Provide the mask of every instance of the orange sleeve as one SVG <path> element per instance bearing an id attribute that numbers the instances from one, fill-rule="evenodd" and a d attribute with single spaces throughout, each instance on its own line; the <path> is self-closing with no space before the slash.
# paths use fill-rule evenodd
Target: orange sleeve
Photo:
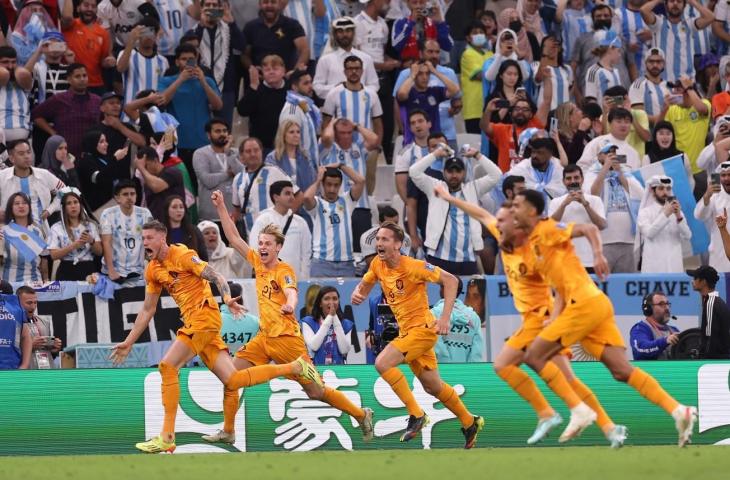
<path id="1" fill-rule="evenodd" d="M 509 133 L 510 135 L 512 125 L 498 123 L 492 124 L 493 134 L 493 143 L 496 145 L 503 145 L 509 141 Z"/>
<path id="2" fill-rule="evenodd" d="M 155 280 L 154 275 L 154 266 L 149 263 L 145 270 L 145 281 L 146 285 L 145 290 L 146 293 L 155 294 L 159 294 L 162 290 L 162 286 Z"/>
<path id="3" fill-rule="evenodd" d="M 573 228 L 575 224 L 571 223 L 566 224 L 562 222 L 556 222 L 551 219 L 540 221 L 535 228 L 537 235 L 538 242 L 543 245 L 548 246 L 552 246 L 571 241 Z"/>
<path id="4" fill-rule="evenodd" d="M 254 269 L 255 271 L 260 265 L 260 258 L 256 251 L 251 248 L 249 248 L 247 255 L 247 259 Z"/>
<path id="5" fill-rule="evenodd" d="M 412 279 L 427 282 L 435 283 L 439 281 L 441 273 L 441 269 L 423 260 L 413 260 L 409 268 Z"/>
<path id="6" fill-rule="evenodd" d="M 199 258 L 194 250 L 189 249 L 181 253 L 176 262 L 182 271 L 187 271 L 193 273 L 199 277 L 203 271 L 208 264 L 204 261 Z"/>
<path id="7" fill-rule="evenodd" d="M 103 32 L 104 32 L 102 38 L 103 38 L 102 43 L 102 50 L 104 57 L 105 58 L 111 55 L 112 53 L 111 48 L 111 44 L 110 35 L 108 30 L 102 28 Z"/>
<path id="8" fill-rule="evenodd" d="M 377 283 L 379 277 L 376 271 L 379 260 L 376 256 L 371 262 L 370 267 L 363 277 L 362 281 L 369 284 L 373 284 Z"/>
<path id="9" fill-rule="evenodd" d="M 297 283 L 295 274 L 292 268 L 287 264 L 280 263 L 277 270 L 277 281 L 283 290 L 288 288 L 292 288 L 297 290 Z"/>
<path id="10" fill-rule="evenodd" d="M 491 220 L 486 226 L 487 229 L 494 237 L 496 239 L 499 241 L 501 237 L 500 233 L 496 226 L 496 220 Z"/>

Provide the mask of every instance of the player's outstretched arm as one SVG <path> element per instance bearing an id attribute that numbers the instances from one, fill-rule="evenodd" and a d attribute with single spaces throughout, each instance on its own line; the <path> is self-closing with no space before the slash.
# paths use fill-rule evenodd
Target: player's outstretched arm
<path id="1" fill-rule="evenodd" d="M 247 255 L 250 247 L 243 239 L 238 232 L 235 225 L 226 208 L 222 192 L 219 190 L 215 190 L 211 196 L 211 201 L 216 208 L 225 234 L 230 246 L 240 253 L 244 259 L 248 259 Z"/>
<path id="2" fill-rule="evenodd" d="M 126 339 L 122 342 L 112 347 L 112 352 L 109 358 L 115 366 L 123 363 L 130 352 L 133 345 L 147 328 L 156 311 L 157 305 L 161 293 L 154 293 L 146 292 L 142 308 L 138 313 L 133 327 Z"/>
<path id="3" fill-rule="evenodd" d="M 371 291 L 375 284 L 363 281 L 361 281 L 355 288 L 351 296 L 351 303 L 355 305 L 359 305 L 366 301 Z"/>
<path id="4" fill-rule="evenodd" d="M 285 288 L 284 293 L 287 299 L 286 303 L 281 307 L 281 313 L 285 314 L 289 314 L 293 313 L 296 309 L 298 301 L 298 291 L 294 288 Z"/>
<path id="5" fill-rule="evenodd" d="M 446 201 L 460 209 L 473 218 L 477 220 L 485 226 L 489 223 L 495 221 L 495 217 L 486 210 L 478 206 L 457 198 L 451 195 L 443 184 L 439 184 L 434 187 L 434 192 L 437 197 Z"/>
<path id="6" fill-rule="evenodd" d="M 224 276 L 213 269 L 210 265 L 206 265 L 200 275 L 201 278 L 215 284 L 220 294 L 223 301 L 229 308 L 229 309 L 234 316 L 239 316 L 244 314 L 243 306 L 238 303 L 240 296 L 232 298 L 230 288 Z"/>
<path id="7" fill-rule="evenodd" d="M 594 271 L 600 280 L 605 280 L 610 272 L 607 261 L 602 252 L 602 243 L 599 230 L 594 224 L 577 224 L 573 226 L 571 235 L 573 238 L 580 237 L 584 237 L 590 242 L 594 257 Z"/>
<path id="8" fill-rule="evenodd" d="M 450 327 L 450 320 L 457 293 L 458 285 L 458 281 L 456 277 L 445 270 L 441 270 L 438 283 L 443 286 L 443 299 L 444 297 L 443 309 L 435 327 L 436 331 L 439 335 L 448 335 Z"/>

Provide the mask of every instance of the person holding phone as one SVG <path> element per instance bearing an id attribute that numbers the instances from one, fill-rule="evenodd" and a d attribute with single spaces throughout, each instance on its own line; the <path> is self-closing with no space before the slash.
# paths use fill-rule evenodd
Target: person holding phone
<path id="1" fill-rule="evenodd" d="M 636 150 L 629 142 L 629 137 L 634 119 L 631 111 L 622 107 L 617 107 L 610 110 L 608 114 L 608 132 L 603 135 L 597 136 L 586 145 L 580 158 L 577 163 L 587 174 L 596 164 L 596 160 L 600 152 L 608 145 L 614 145 L 617 149 L 617 154 L 626 156 L 626 164 L 632 171 L 641 167 L 641 158 Z"/>
<path id="2" fill-rule="evenodd" d="M 710 225 L 718 216 L 725 215 L 730 206 L 730 162 L 725 161 L 718 166 L 710 176 L 706 191 L 695 207 L 694 212 L 694 217 Z M 730 272 L 730 260 L 725 253 L 723 246 L 722 236 L 719 228 L 709 228 L 711 235 L 709 249 L 709 264 L 721 272 Z"/>
<path id="3" fill-rule="evenodd" d="M 116 68 L 122 77 L 124 88 L 124 103 L 127 104 L 133 101 L 140 90 L 146 86 L 156 86 L 159 80 L 169 67 L 168 60 L 157 51 L 157 40 L 160 30 L 160 23 L 155 17 L 149 16 L 141 19 L 133 28 L 127 38 L 126 46 L 118 56 Z"/>
<path id="4" fill-rule="evenodd" d="M 660 175 L 654 175 L 647 180 L 644 193 L 637 217 L 637 237 L 636 244 L 641 260 L 641 273 L 680 273 L 684 271 L 683 262 L 683 244 L 691 239 L 692 234 L 682 211 L 681 206 L 672 191 L 673 182 L 671 177 Z"/>

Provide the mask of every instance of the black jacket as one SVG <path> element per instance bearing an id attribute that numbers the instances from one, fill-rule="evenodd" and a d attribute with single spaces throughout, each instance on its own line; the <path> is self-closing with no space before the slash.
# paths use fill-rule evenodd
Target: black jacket
<path id="1" fill-rule="evenodd" d="M 703 303 L 701 322 L 701 349 L 700 353 L 702 358 L 730 358 L 730 309 L 723 299 L 719 295 L 716 290 L 701 298 Z"/>

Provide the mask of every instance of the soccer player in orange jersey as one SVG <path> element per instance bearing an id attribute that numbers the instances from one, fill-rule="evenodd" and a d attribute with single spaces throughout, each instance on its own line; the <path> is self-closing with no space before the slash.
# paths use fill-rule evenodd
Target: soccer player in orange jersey
<path id="1" fill-rule="evenodd" d="M 550 312 L 554 312 L 555 307 L 549 285 L 534 269 L 530 269 L 524 257 L 530 255 L 526 232 L 514 225 L 514 218 L 510 209 L 511 203 L 507 203 L 498 210 L 496 217 L 479 207 L 452 196 L 447 189 L 440 186 L 435 189 L 436 195 L 454 205 L 487 227 L 500 243 L 500 252 L 508 284 L 513 296 L 515 306 L 523 319 L 523 324 L 506 342 L 493 364 L 496 373 L 534 408 L 539 419 L 535 432 L 526 442 L 533 445 L 545 438 L 551 430 L 562 422 L 561 416 L 551 407 L 534 382 L 519 366 L 524 362 L 525 351 L 550 319 Z M 575 376 L 569 363 L 570 349 L 565 349 L 550 359 L 564 374 L 574 392 L 597 414 L 597 422 L 613 448 L 620 448 L 627 437 L 626 426 L 614 424 L 590 389 Z M 578 435 L 580 430 L 566 430 L 558 440 L 563 443 Z"/>
<path id="2" fill-rule="evenodd" d="M 376 281 L 380 282 L 384 295 L 399 325 L 400 335 L 388 344 L 375 360 L 375 367 L 406 407 L 409 414 L 407 428 L 400 440 L 404 442 L 413 439 L 430 420 L 418 404 L 403 374 L 397 366 L 406 362 L 422 384 L 425 391 L 440 400 L 460 420 L 465 438 L 465 448 L 472 448 L 484 423 L 483 418 L 471 414 L 451 386 L 443 382 L 439 374 L 434 348 L 439 335 L 448 335 L 450 326 L 450 318 L 459 281 L 453 275 L 423 261 L 400 255 L 400 250 L 404 237 L 403 229 L 393 222 L 384 222 L 376 234 L 376 256 L 371 263 L 368 271 L 352 293 L 352 303 L 358 305 L 366 300 Z M 427 282 L 439 283 L 444 289 L 444 308 L 438 322 L 431 313 L 426 290 Z"/>
<path id="3" fill-rule="evenodd" d="M 321 381 L 315 369 L 301 357 L 285 365 L 263 365 L 249 372 L 239 372 L 234 366 L 220 335 L 222 321 L 218 305 L 213 296 L 209 282 L 215 283 L 223 300 L 234 315 L 243 313 L 242 306 L 237 303 L 238 297 L 231 298 L 230 289 L 224 277 L 215 271 L 197 256 L 196 252 L 180 244 L 168 245 L 166 241 L 167 227 L 155 219 L 144 225 L 142 231 L 143 245 L 148 263 L 145 272 L 146 289 L 144 303 L 136 318 L 134 326 L 125 340 L 112 348 L 111 358 L 116 365 L 123 363 L 134 343 L 147 328 L 156 310 L 162 288 L 166 289 L 180 308 L 184 326 L 177 331 L 177 337 L 160 362 L 159 367 L 162 383 L 162 401 L 164 409 L 164 421 L 161 434 L 148 441 L 136 444 L 136 448 L 147 453 L 173 452 L 175 448 L 175 421 L 180 394 L 179 383 L 179 369 L 198 354 L 205 364 L 226 386 L 234 391 L 242 387 L 262 383 L 278 376 L 287 375 L 305 376 L 309 381 Z"/>
<path id="4" fill-rule="evenodd" d="M 253 249 L 242 239 L 228 213 L 220 191 L 215 191 L 210 198 L 216 207 L 226 236 L 230 245 L 249 261 L 255 270 L 260 322 L 260 332 L 236 353 L 232 364 L 242 373 L 253 371 L 272 361 L 278 364 L 287 364 L 297 358 L 305 359 L 310 368 L 316 372 L 309 357 L 306 345 L 301 334 L 299 324 L 294 315 L 298 299 L 296 279 L 292 267 L 278 259 L 285 237 L 276 225 L 270 225 L 262 229 L 257 240 L 258 250 Z M 340 391 L 324 386 L 322 382 L 295 376 L 288 376 L 300 383 L 309 398 L 322 401 L 350 415 L 358 421 L 365 441 L 371 440 L 373 435 L 372 409 L 357 407 Z M 224 429 L 210 435 L 202 436 L 207 442 L 235 443 L 234 419 L 239 403 L 238 392 L 227 385 L 224 391 Z"/>
<path id="5" fill-rule="evenodd" d="M 602 253 L 602 246 L 598 230 L 594 225 L 563 224 L 542 217 L 545 207 L 544 195 L 534 190 L 526 190 L 516 195 L 512 208 L 516 225 L 527 231 L 531 253 L 528 268 L 533 268 L 544 277 L 563 299 L 564 307 L 555 320 L 542 330 L 526 351 L 525 362 L 545 380 L 553 382 L 554 389 L 572 409 L 571 422 L 578 428 L 589 422 L 593 412 L 576 411 L 573 407 L 581 402 L 580 398 L 572 391 L 562 372 L 549 360 L 560 350 L 577 342 L 589 353 L 603 362 L 616 380 L 627 383 L 648 400 L 659 406 L 673 417 L 679 434 L 678 446 L 683 446 L 690 441 L 697 413 L 696 408 L 682 405 L 665 391 L 655 379 L 626 360 L 624 342 L 615 322 L 613 308 L 609 299 L 593 282 L 575 253 L 571 239 L 578 236 L 585 236 L 593 248 L 595 273 L 603 280 L 608 277 L 608 263 Z"/>

